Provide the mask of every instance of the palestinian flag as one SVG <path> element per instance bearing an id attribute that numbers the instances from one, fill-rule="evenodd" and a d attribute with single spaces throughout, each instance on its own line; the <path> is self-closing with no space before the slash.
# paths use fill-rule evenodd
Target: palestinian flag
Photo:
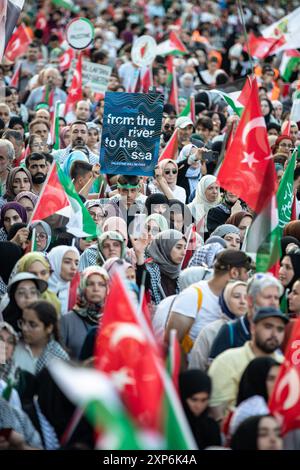
<path id="1" fill-rule="evenodd" d="M 177 80 L 177 76 L 175 67 L 173 67 L 172 74 L 172 78 L 170 90 L 168 99 L 168 103 L 169 103 L 175 108 L 177 116 L 179 111 L 178 91 Z"/>
<path id="2" fill-rule="evenodd" d="M 80 7 L 72 0 L 52 0 L 52 3 L 58 7 L 61 8 L 63 8 L 72 12 L 77 13 L 80 11 Z"/>
<path id="3" fill-rule="evenodd" d="M 174 31 L 171 31 L 170 35 L 168 40 L 164 41 L 157 46 L 156 54 L 160 56 L 173 55 L 184 55 L 188 53 L 188 52 L 185 46 Z"/>
<path id="4" fill-rule="evenodd" d="M 45 182 L 37 204 L 34 209 L 31 220 L 31 222 L 38 220 L 43 220 L 54 214 L 61 215 L 69 219 L 66 227 L 68 232 L 79 238 L 91 236 L 97 236 L 97 227 L 81 200 L 75 189 L 73 184 L 69 177 L 64 174 L 58 163 L 54 162 Z"/>
<path id="5" fill-rule="evenodd" d="M 169 159 L 176 160 L 178 155 L 178 129 L 175 129 L 166 146 L 163 150 L 158 160 L 159 162 L 165 159 Z"/>
<path id="6" fill-rule="evenodd" d="M 280 258 L 281 252 L 281 247 L 280 243 L 281 237 L 281 232 L 279 226 L 278 213 L 276 197 L 274 195 L 266 206 L 256 217 L 249 229 L 246 235 L 246 240 L 245 251 L 256 263 L 256 272 L 266 272 L 270 271 Z"/>
<path id="7" fill-rule="evenodd" d="M 94 428 L 98 436 L 96 444 L 96 449 L 111 450 L 140 450 L 146 448 L 151 449 L 153 444 L 152 440 L 143 439 L 142 433 L 139 433 L 125 409 L 111 380 L 107 375 L 97 370 L 86 368 L 80 368 L 72 366 L 65 362 L 60 360 L 53 360 L 50 364 L 49 369 L 53 378 L 62 391 L 71 402 L 82 409 L 87 419 Z"/>
<path id="8" fill-rule="evenodd" d="M 213 92 L 220 94 L 227 103 L 236 114 L 241 117 L 245 106 L 248 100 L 251 89 L 251 81 L 250 77 L 246 77 L 237 80 L 227 85 L 221 86 L 211 90 Z"/>
<path id="9" fill-rule="evenodd" d="M 191 96 L 188 101 L 187 105 L 185 107 L 179 115 L 179 117 L 189 117 L 195 124 L 195 101 L 194 96 Z"/>
<path id="10" fill-rule="evenodd" d="M 284 81 L 289 82 L 292 74 L 294 71 L 296 67 L 300 62 L 300 54 L 297 50 L 293 49 L 295 50 L 289 50 L 283 53 L 282 59 L 279 70 L 281 75 L 284 80 Z"/>

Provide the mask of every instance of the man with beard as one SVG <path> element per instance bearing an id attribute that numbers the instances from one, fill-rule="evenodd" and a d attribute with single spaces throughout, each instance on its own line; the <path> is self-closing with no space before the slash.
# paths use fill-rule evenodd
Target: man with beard
<path id="1" fill-rule="evenodd" d="M 71 143 L 64 149 L 53 152 L 53 156 L 61 166 L 70 153 L 77 147 L 84 148 L 85 152 L 88 156 L 89 162 L 92 165 L 99 163 L 99 155 L 94 154 L 87 146 L 88 136 L 88 128 L 86 122 L 77 120 L 73 122 L 70 127 L 70 133 Z"/>
<path id="2" fill-rule="evenodd" d="M 26 158 L 25 162 L 26 166 L 30 173 L 32 177 L 33 185 L 33 189 L 36 194 L 40 194 L 42 188 L 47 176 L 48 169 L 45 155 L 40 153 L 35 152 L 31 154 Z"/>
<path id="3" fill-rule="evenodd" d="M 212 380 L 213 386 L 213 392 L 211 396 L 210 405 L 213 415 L 216 420 L 221 420 L 235 403 L 237 398 L 240 380 L 244 371 L 248 365 L 254 358 L 265 356 L 274 358 L 277 362 L 282 363 L 284 358 L 277 350 L 281 347 L 285 333 L 285 326 L 289 322 L 289 318 L 277 308 L 271 307 L 261 307 L 257 311 L 250 324 L 251 332 L 251 340 L 246 342 L 243 347 L 230 349 L 219 355 L 213 362 L 208 373 Z"/>

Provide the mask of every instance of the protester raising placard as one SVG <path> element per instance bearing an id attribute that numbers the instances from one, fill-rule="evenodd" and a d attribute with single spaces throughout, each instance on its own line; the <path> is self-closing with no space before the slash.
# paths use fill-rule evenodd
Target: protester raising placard
<path id="1" fill-rule="evenodd" d="M 163 106 L 163 95 L 159 94 L 125 93 L 116 93 L 110 92 L 105 94 L 105 103 L 103 125 L 103 130 L 100 154 L 101 169 L 103 173 L 115 174 L 138 175 L 152 176 L 158 159 Z"/>

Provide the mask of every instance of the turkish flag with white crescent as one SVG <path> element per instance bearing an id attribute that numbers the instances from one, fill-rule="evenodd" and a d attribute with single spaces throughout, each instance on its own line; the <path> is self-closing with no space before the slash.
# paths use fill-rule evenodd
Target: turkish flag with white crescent
<path id="1" fill-rule="evenodd" d="M 96 343 L 95 354 L 95 367 L 109 375 L 120 393 L 120 397 L 135 421 L 144 429 L 158 432 L 161 424 L 163 389 L 163 384 L 158 368 L 162 363 L 158 347 L 148 327 L 147 322 L 143 315 L 136 312 L 125 286 L 120 276 L 116 274 L 112 280 L 110 290 L 106 300 L 101 326 Z"/>
<path id="2" fill-rule="evenodd" d="M 272 196 L 276 194 L 277 188 L 277 181 L 274 163 L 268 140 L 267 131 L 264 117 L 262 115 L 259 100 L 257 83 L 256 78 L 252 78 L 249 98 L 239 123 L 233 140 L 230 146 L 226 152 L 224 160 L 217 177 L 221 187 L 233 193 L 247 203 L 256 213 L 260 213 L 270 200 Z"/>
<path id="3" fill-rule="evenodd" d="M 18 58 L 26 53 L 29 45 L 31 43 L 31 39 L 27 33 L 25 25 L 21 24 L 17 29 L 10 39 L 8 43 L 7 47 L 5 51 L 5 56 L 9 61 L 14 62 Z"/>
<path id="4" fill-rule="evenodd" d="M 281 367 L 271 396 L 269 402 L 269 408 L 271 412 L 279 421 L 282 427 L 282 432 L 284 434 L 293 429 L 300 429 L 300 318 L 295 323 L 293 328 L 291 337 L 286 350 L 285 360 Z"/>
<path id="5" fill-rule="evenodd" d="M 71 85 L 68 91 L 68 95 L 65 106 L 65 112 L 64 110 L 65 115 L 72 110 L 75 104 L 79 101 L 83 99 L 82 86 L 82 55 L 80 54 L 78 58 L 77 64 L 74 73 Z"/>

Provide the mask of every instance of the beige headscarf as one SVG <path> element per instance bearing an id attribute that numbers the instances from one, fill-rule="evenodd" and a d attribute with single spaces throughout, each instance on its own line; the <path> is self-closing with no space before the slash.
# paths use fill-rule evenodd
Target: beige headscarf
<path id="1" fill-rule="evenodd" d="M 220 190 L 218 190 L 218 197 L 215 202 L 209 202 L 205 196 L 205 192 L 209 186 L 215 183 L 217 179 L 214 175 L 207 175 L 202 177 L 199 182 L 197 186 L 195 198 L 188 206 L 191 211 L 194 218 L 198 223 L 205 215 L 205 232 L 206 230 L 206 222 L 208 211 L 212 208 L 217 206 L 220 202 L 221 198 L 220 194 Z"/>

